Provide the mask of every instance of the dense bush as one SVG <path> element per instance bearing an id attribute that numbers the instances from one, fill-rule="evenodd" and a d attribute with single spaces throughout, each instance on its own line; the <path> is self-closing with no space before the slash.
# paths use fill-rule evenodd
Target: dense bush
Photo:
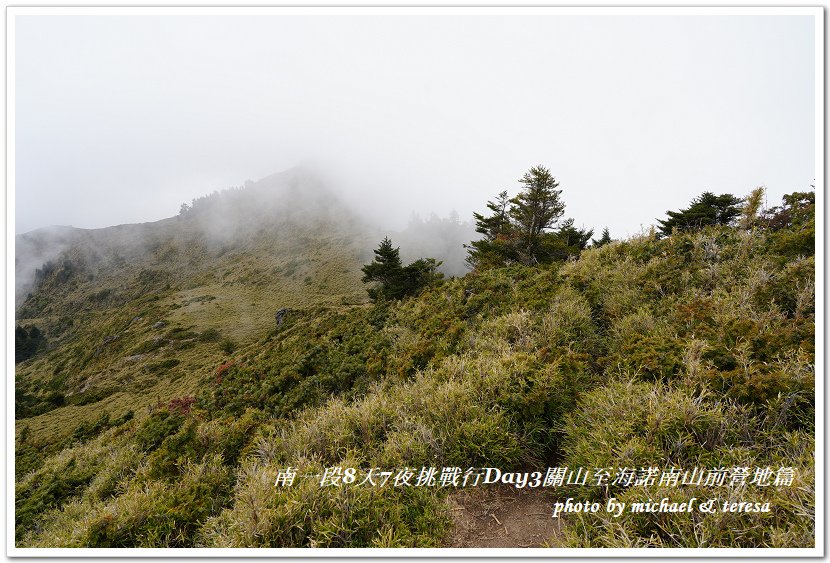
<path id="1" fill-rule="evenodd" d="M 798 481 L 791 487 L 754 487 L 749 490 L 738 484 L 715 488 L 702 486 L 633 486 L 577 487 L 566 494 L 603 500 L 612 496 L 630 506 L 634 502 L 667 497 L 672 502 L 687 502 L 694 497 L 698 499 L 719 498 L 720 503 L 741 501 L 770 502 L 772 512 L 747 514 L 718 512 L 711 514 L 635 513 L 627 511 L 617 518 L 604 513 L 573 515 L 566 531 L 566 543 L 573 547 L 774 547 L 809 546 L 813 544 L 813 520 L 809 518 L 814 501 L 813 445 L 809 433 L 783 431 L 766 419 L 755 417 L 747 409 L 727 400 L 717 399 L 711 394 L 696 395 L 682 388 L 620 380 L 589 393 L 566 421 L 563 463 L 571 467 L 608 468 L 612 474 L 619 467 L 639 468 L 644 467 L 675 468 L 752 466 L 795 467 Z"/>
<path id="2" fill-rule="evenodd" d="M 45 346 L 46 341 L 45 336 L 42 331 L 35 326 L 28 327 L 16 326 L 15 331 L 15 362 L 22 362 L 32 357 Z"/>

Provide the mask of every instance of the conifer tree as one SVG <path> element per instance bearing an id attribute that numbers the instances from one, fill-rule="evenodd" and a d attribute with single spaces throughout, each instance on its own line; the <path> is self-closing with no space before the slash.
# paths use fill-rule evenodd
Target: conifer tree
<path id="1" fill-rule="evenodd" d="M 538 262 L 540 258 L 541 242 L 542 234 L 555 225 L 564 212 L 564 203 L 560 200 L 561 190 L 556 189 L 559 185 L 548 169 L 540 165 L 532 168 L 521 178 L 520 182 L 524 187 L 522 191 L 510 201 L 512 205 L 509 212 L 521 240 L 520 247 L 523 263 L 530 264 Z"/>
<path id="2" fill-rule="evenodd" d="M 673 229 L 684 230 L 698 229 L 706 226 L 719 225 L 730 225 L 741 214 L 740 199 L 731 194 L 723 194 L 717 196 L 708 191 L 693 200 L 688 208 L 677 211 L 667 211 L 668 219 L 664 220 L 658 220 L 660 233 L 664 236 L 670 235 Z"/>
<path id="3" fill-rule="evenodd" d="M 597 248 L 601 247 L 613 241 L 610 236 L 609 230 L 606 226 L 602 232 L 601 238 L 597 240 L 592 238 L 592 247 Z"/>
<path id="4" fill-rule="evenodd" d="M 483 234 L 486 240 L 493 241 L 502 236 L 512 229 L 510 222 L 509 212 L 510 200 L 508 196 L 508 192 L 506 190 L 499 193 L 496 200 L 487 202 L 487 207 L 494 213 L 488 217 L 478 213 L 473 213 L 476 224 L 476 232 Z"/>
<path id="5" fill-rule="evenodd" d="M 362 281 L 366 283 L 377 282 L 377 286 L 368 289 L 369 296 L 374 300 L 381 298 L 397 299 L 401 296 L 403 289 L 403 269 L 398 248 L 393 247 L 390 239 L 385 237 L 378 248 L 374 250 L 375 257 L 372 263 L 363 266 L 362 270 L 364 274 Z"/>
<path id="6" fill-rule="evenodd" d="M 421 258 L 411 263 L 403 268 L 403 295 L 416 295 L 422 289 L 443 278 L 443 275 L 437 270 L 443 262 L 437 261 L 433 258 Z"/>
<path id="7" fill-rule="evenodd" d="M 540 165 L 531 168 L 519 181 L 523 188 L 516 196 L 509 199 L 506 191 L 501 192 L 494 201 L 487 202 L 487 207 L 492 213 L 489 217 L 475 212 L 476 231 L 482 234 L 483 238 L 466 246 L 469 253 L 467 263 L 474 268 L 484 268 L 519 263 L 528 265 L 566 258 L 572 252 L 562 249 L 571 245 L 570 238 L 577 248 L 585 245 L 576 240 L 587 233 L 589 240 L 591 232 L 572 229 L 572 223 L 563 229 L 568 232 L 550 233 L 564 213 L 565 205 L 560 199 L 561 190 L 556 189 L 559 184 L 547 168 Z"/>
<path id="8" fill-rule="evenodd" d="M 389 238 L 385 237 L 378 248 L 374 250 L 375 257 L 372 263 L 363 266 L 362 270 L 364 274 L 362 281 L 366 283 L 373 283 L 377 284 L 367 290 L 371 299 L 375 301 L 387 299 L 401 299 L 408 295 L 416 295 L 425 287 L 443 278 L 443 274 L 437 271 L 442 263 L 432 258 L 421 258 L 404 267 L 400 259 L 399 248 L 395 248 Z"/>
<path id="9" fill-rule="evenodd" d="M 507 191 L 501 191 L 495 200 L 487 202 L 487 208 L 493 213 L 487 216 L 477 213 L 473 214 L 476 224 L 476 231 L 484 235 L 482 239 L 472 242 L 465 246 L 469 253 L 466 261 L 472 268 L 478 268 L 496 266 L 516 261 L 515 242 L 517 233 L 513 225 L 509 214 L 511 202 Z"/>
<path id="10" fill-rule="evenodd" d="M 557 242 L 554 252 L 549 251 L 546 253 L 556 259 L 560 259 L 564 260 L 580 254 L 587 246 L 593 234 L 593 229 L 584 229 L 575 227 L 573 218 L 569 218 L 563 222 L 554 234 L 556 236 L 545 237 L 545 239 Z M 542 251 L 549 250 L 543 246 Z"/>

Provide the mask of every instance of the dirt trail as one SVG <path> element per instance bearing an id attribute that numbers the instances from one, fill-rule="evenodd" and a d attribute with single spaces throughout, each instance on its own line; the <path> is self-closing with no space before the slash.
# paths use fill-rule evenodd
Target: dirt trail
<path id="1" fill-rule="evenodd" d="M 558 520 L 552 518 L 552 501 L 545 492 L 537 489 L 517 489 L 511 486 L 497 487 L 490 486 L 479 489 L 466 489 L 452 496 L 448 500 L 455 527 L 450 538 L 450 547 L 512 547 L 544 547 L 554 545 L 560 532 Z"/>

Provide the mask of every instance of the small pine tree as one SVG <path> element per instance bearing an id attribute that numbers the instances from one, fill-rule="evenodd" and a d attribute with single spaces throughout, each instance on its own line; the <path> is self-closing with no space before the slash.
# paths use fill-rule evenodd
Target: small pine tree
<path id="1" fill-rule="evenodd" d="M 525 187 L 518 195 L 512 199 L 509 214 L 520 237 L 520 249 L 522 262 L 527 264 L 540 262 L 541 238 L 542 233 L 554 226 L 559 219 L 564 213 L 565 208 L 564 203 L 560 200 L 561 190 L 556 189 L 559 185 L 548 169 L 540 165 L 532 168 L 521 178 L 520 183 Z"/>
<path id="2" fill-rule="evenodd" d="M 376 300 L 384 298 L 396 299 L 402 297 L 403 285 L 403 268 L 400 257 L 399 248 L 395 248 L 389 238 L 385 237 L 378 248 L 374 250 L 375 257 L 372 263 L 363 266 L 362 270 L 364 274 L 362 281 L 366 283 L 377 282 L 376 286 L 369 289 L 368 293 L 371 299 Z"/>
<path id="3" fill-rule="evenodd" d="M 592 238 L 592 248 L 599 248 L 608 244 L 613 241 L 610 236 L 609 230 L 606 226 L 602 232 L 601 238 L 597 240 Z"/>
<path id="4" fill-rule="evenodd" d="M 519 180 L 523 187 L 515 197 L 509 199 L 506 191 L 501 192 L 495 200 L 487 203 L 487 207 L 492 213 L 489 217 L 475 212 L 476 230 L 484 237 L 465 246 L 469 253 L 467 263 L 474 268 L 484 268 L 518 263 L 529 264 L 544 263 L 562 257 L 562 240 L 576 232 L 558 233 L 547 232 L 554 227 L 564 213 L 565 205 L 560 199 L 561 190 L 556 189 L 559 184 L 548 169 L 540 165 L 532 168 Z"/>
<path id="5" fill-rule="evenodd" d="M 443 275 L 437 270 L 441 263 L 432 258 L 421 258 L 411 263 L 403 268 L 403 295 L 415 295 L 420 292 L 423 288 L 428 286 L 443 278 Z"/>
<path id="6" fill-rule="evenodd" d="M 385 237 L 378 248 L 374 250 L 375 257 L 372 263 L 363 266 L 362 270 L 364 274 L 362 281 L 366 283 L 376 283 L 367 290 L 370 298 L 374 301 L 400 299 L 408 295 L 415 295 L 425 287 L 443 278 L 442 274 L 436 270 L 442 263 L 432 258 L 421 258 L 404 267 L 401 262 L 399 248 L 395 248 L 389 238 Z"/>
<path id="7" fill-rule="evenodd" d="M 593 229 L 581 229 L 574 226 L 574 220 L 570 218 L 562 222 L 562 223 L 553 236 L 547 237 L 543 239 L 547 243 L 542 247 L 545 252 L 546 257 L 563 260 L 579 255 L 586 247 L 593 234 Z"/>
<path id="8" fill-rule="evenodd" d="M 670 235 L 675 228 L 682 231 L 702 228 L 706 226 L 719 225 L 730 225 L 741 214 L 740 199 L 731 194 L 724 194 L 717 196 L 708 191 L 693 200 L 688 208 L 677 211 L 667 211 L 668 219 L 664 220 L 658 220 L 660 233 L 663 237 Z"/>
<path id="9" fill-rule="evenodd" d="M 510 202 L 507 191 L 503 191 L 498 194 L 496 201 L 487 201 L 487 208 L 491 210 L 493 214 L 487 217 L 478 213 L 473 213 L 476 224 L 476 232 L 483 234 L 485 239 L 489 241 L 494 241 L 512 229 L 509 216 Z"/>
<path id="10" fill-rule="evenodd" d="M 511 201 L 506 190 L 497 195 L 496 201 L 487 201 L 487 207 L 492 213 L 489 217 L 478 213 L 473 214 L 476 225 L 476 231 L 484 235 L 482 239 L 472 242 L 465 246 L 469 254 L 465 261 L 471 268 L 484 268 L 497 266 L 514 262 L 518 259 L 515 249 L 517 237 L 517 233 L 511 221 L 510 214 Z"/>

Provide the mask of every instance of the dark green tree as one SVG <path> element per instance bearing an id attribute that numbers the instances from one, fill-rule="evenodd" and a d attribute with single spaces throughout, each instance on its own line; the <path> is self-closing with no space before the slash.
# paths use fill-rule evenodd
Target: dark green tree
<path id="1" fill-rule="evenodd" d="M 15 329 L 15 363 L 24 361 L 36 355 L 45 344 L 45 338 L 43 333 L 35 326 L 25 327 L 17 325 Z"/>
<path id="2" fill-rule="evenodd" d="M 395 248 L 389 238 L 385 237 L 378 248 L 374 250 L 375 257 L 372 263 L 363 266 L 362 271 L 364 275 L 362 279 L 364 283 L 376 282 L 375 286 L 368 289 L 368 293 L 371 299 L 376 300 L 385 298 L 397 299 L 402 296 L 404 281 L 403 268 L 400 257 L 399 248 Z"/>
<path id="3" fill-rule="evenodd" d="M 476 232 L 481 233 L 484 237 L 465 246 L 469 253 L 466 261 L 472 268 L 483 268 L 496 266 L 517 261 L 516 245 L 517 233 L 513 225 L 509 214 L 511 203 L 507 190 L 498 194 L 496 201 L 487 201 L 487 208 L 493 213 L 488 216 L 477 213 L 473 214 L 476 225 Z"/>
<path id="4" fill-rule="evenodd" d="M 512 230 L 509 213 L 510 207 L 510 199 L 506 190 L 498 194 L 496 201 L 487 201 L 487 207 L 492 213 L 489 217 L 478 213 L 473 213 L 476 225 L 476 231 L 484 235 L 485 240 L 494 241 Z"/>
<path id="5" fill-rule="evenodd" d="M 565 208 L 557 182 L 548 169 L 540 165 L 530 169 L 519 181 L 522 187 L 516 196 L 509 199 L 506 191 L 501 192 L 496 199 L 487 203 L 490 215 L 475 213 L 476 231 L 482 234 L 483 238 L 466 245 L 469 253 L 467 263 L 474 268 L 495 267 L 514 263 L 531 264 L 549 262 L 563 257 L 563 244 L 568 247 L 571 236 L 578 234 L 568 228 L 565 233 L 550 232 L 564 213 Z"/>
<path id="6" fill-rule="evenodd" d="M 555 231 L 554 236 L 545 237 L 545 241 L 549 240 L 555 244 L 555 250 L 546 252 L 548 256 L 552 255 L 556 259 L 565 260 L 573 256 L 578 256 L 587 246 L 593 234 L 593 230 L 580 229 L 574 226 L 574 220 L 570 218 L 562 222 L 559 228 Z M 546 250 L 543 244 L 543 250 Z"/>
<path id="7" fill-rule="evenodd" d="M 530 169 L 519 181 L 524 186 L 521 192 L 511 200 L 511 206 L 509 213 L 519 237 L 519 250 L 521 254 L 521 261 L 526 264 L 537 263 L 545 257 L 539 255 L 542 248 L 542 235 L 549 229 L 553 227 L 564 213 L 564 203 L 560 200 L 561 190 L 557 190 L 558 183 L 548 169 L 540 165 Z"/>
<path id="8" fill-rule="evenodd" d="M 416 295 L 425 287 L 441 279 L 443 275 L 437 270 L 441 263 L 432 258 L 421 258 L 404 267 L 401 262 L 399 248 L 395 248 L 389 238 L 385 237 L 378 248 L 374 250 L 375 257 L 372 263 L 363 266 L 362 270 L 364 274 L 362 282 L 376 284 L 367 290 L 370 298 L 375 301 L 401 299 L 408 295 Z"/>
<path id="9" fill-rule="evenodd" d="M 722 194 L 718 196 L 708 191 L 693 200 L 688 208 L 677 211 L 667 211 L 668 218 L 664 220 L 657 220 L 660 224 L 658 228 L 662 236 L 668 236 L 675 228 L 682 231 L 702 228 L 706 226 L 721 225 L 730 225 L 740 216 L 742 200 L 731 194 Z"/>
<path id="10" fill-rule="evenodd" d="M 411 263 L 403 268 L 403 295 L 416 295 L 424 288 L 435 283 L 443 278 L 443 274 L 437 271 L 441 263 L 432 258 L 421 258 Z"/>
<path id="11" fill-rule="evenodd" d="M 609 229 L 605 227 L 600 238 L 601 239 L 592 239 L 592 247 L 597 248 L 601 247 L 613 241 L 610 236 Z"/>

